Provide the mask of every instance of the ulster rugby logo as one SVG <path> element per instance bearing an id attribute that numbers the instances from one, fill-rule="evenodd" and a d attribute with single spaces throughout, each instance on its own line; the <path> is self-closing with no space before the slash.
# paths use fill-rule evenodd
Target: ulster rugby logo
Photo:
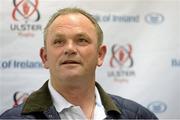
<path id="1" fill-rule="evenodd" d="M 127 67 L 129 68 L 133 66 L 132 51 L 132 47 L 129 43 L 127 46 L 120 46 L 116 44 L 115 43 L 112 47 L 111 52 L 112 52 L 112 56 L 110 60 L 110 66 L 113 67 L 119 66 L 120 67 Z"/>
<path id="2" fill-rule="evenodd" d="M 132 79 L 134 76 L 135 78 L 135 71 L 133 70 L 134 62 L 132 55 L 133 53 L 133 48 L 131 44 L 121 45 L 117 44 L 113 44 L 111 48 L 111 52 L 112 56 L 110 58 L 109 64 L 111 68 L 111 70 L 110 68 L 108 72 L 107 70 L 107 75 L 108 77 L 113 79 L 114 81 L 122 83 L 122 82 L 126 82 L 126 84 L 129 80 L 130 77 Z"/>
<path id="3" fill-rule="evenodd" d="M 15 92 L 13 96 L 14 103 L 13 106 L 14 107 L 24 102 L 25 102 L 29 95 L 28 93 L 19 92 Z"/>
<path id="4" fill-rule="evenodd" d="M 38 0 L 13 0 L 14 8 L 12 14 L 12 18 L 16 21 L 25 20 L 38 21 L 40 18 L 40 14 L 37 8 L 38 8 Z"/>
<path id="5" fill-rule="evenodd" d="M 39 24 L 40 16 L 39 9 L 38 11 L 39 0 L 13 0 L 14 9 L 13 7 L 12 12 L 12 14 L 11 15 L 14 23 L 10 24 L 10 30 L 16 32 L 18 36 L 29 37 L 34 37 L 36 33 L 37 34 L 38 34 L 37 31 L 42 31 L 42 26 L 43 25 Z"/>

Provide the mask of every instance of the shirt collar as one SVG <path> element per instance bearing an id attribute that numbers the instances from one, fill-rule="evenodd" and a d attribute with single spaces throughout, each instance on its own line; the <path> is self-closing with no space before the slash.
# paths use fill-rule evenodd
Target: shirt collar
<path id="1" fill-rule="evenodd" d="M 104 108 L 101 101 L 100 95 L 97 88 L 95 86 L 95 91 L 96 101 L 96 105 L 99 107 L 103 107 Z"/>
<path id="2" fill-rule="evenodd" d="M 48 81 L 46 81 L 42 87 L 38 90 L 32 93 L 27 99 L 23 106 L 22 110 L 22 114 L 26 114 L 26 115 L 31 113 L 42 112 L 51 112 L 51 110 L 50 110 L 52 107 L 55 108 L 53 102 L 52 103 L 52 99 L 48 86 Z M 115 99 L 114 103 L 112 99 L 114 99 L 112 95 L 108 95 L 98 83 L 96 82 L 95 84 L 97 89 L 98 89 L 99 94 L 102 101 L 103 106 L 105 110 L 107 116 L 112 119 L 113 118 L 118 119 L 116 118 L 120 118 L 121 113 L 120 109 L 122 108 L 117 107 Z"/>
<path id="3" fill-rule="evenodd" d="M 74 105 L 70 103 L 61 95 L 54 89 L 52 85 L 50 80 L 49 79 L 48 86 L 52 99 L 53 103 L 57 111 L 57 112 L 61 112 L 63 109 L 68 108 L 72 106 L 74 106 Z"/>
<path id="4" fill-rule="evenodd" d="M 52 98 L 53 104 L 58 112 L 61 112 L 63 109 L 68 108 L 72 106 L 75 106 L 69 102 L 60 94 L 54 89 L 52 85 L 50 80 L 49 79 L 48 86 L 49 90 Z M 100 95 L 97 88 L 95 87 L 96 104 L 97 107 L 104 109 L 104 108 L 101 101 Z"/>

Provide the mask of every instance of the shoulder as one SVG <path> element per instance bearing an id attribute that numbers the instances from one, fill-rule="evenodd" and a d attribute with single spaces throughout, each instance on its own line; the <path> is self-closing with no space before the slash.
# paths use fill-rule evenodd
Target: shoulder
<path id="1" fill-rule="evenodd" d="M 122 113 L 122 117 L 127 118 L 131 118 L 146 119 L 157 119 L 157 118 L 153 113 L 143 106 L 131 100 L 126 99 L 118 96 L 109 94 L 112 99 Z"/>
<path id="2" fill-rule="evenodd" d="M 23 106 L 23 104 L 22 104 L 20 105 L 19 105 L 10 109 L 6 111 L 0 115 L 0 119 L 22 119 L 23 117 L 21 114 Z"/>

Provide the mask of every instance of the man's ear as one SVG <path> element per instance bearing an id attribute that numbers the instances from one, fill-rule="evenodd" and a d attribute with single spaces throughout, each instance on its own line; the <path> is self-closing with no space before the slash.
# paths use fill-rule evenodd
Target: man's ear
<path id="1" fill-rule="evenodd" d="M 44 66 L 44 68 L 48 69 L 49 68 L 47 60 L 47 52 L 45 47 L 42 47 L 40 50 L 40 57 Z"/>
<path id="2" fill-rule="evenodd" d="M 103 63 L 106 53 L 107 49 L 105 45 L 101 45 L 98 50 L 98 61 L 97 65 L 100 67 Z"/>

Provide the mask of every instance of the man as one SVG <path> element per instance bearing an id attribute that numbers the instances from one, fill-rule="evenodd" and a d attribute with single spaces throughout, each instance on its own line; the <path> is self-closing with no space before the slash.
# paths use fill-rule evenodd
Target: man
<path id="1" fill-rule="evenodd" d="M 37 91 L 31 94 L 28 98 L 25 103 L 22 104 L 7 111 L 1 115 L 1 118 L 14 118 L 19 119 L 23 118 L 28 119 L 90 119 L 98 119 L 96 120 L 105 119 L 158 119 L 155 115 L 142 106 L 132 101 L 113 95 L 107 94 L 95 80 L 95 71 L 97 66 L 101 66 L 103 62 L 106 51 L 106 46 L 102 44 L 103 40 L 103 33 L 100 27 L 94 18 L 88 13 L 78 8 L 66 8 L 60 10 L 52 16 L 52 17 L 45 28 L 44 35 L 44 47 L 40 49 L 40 56 L 44 65 L 44 67 L 50 71 L 50 79 Z"/>

